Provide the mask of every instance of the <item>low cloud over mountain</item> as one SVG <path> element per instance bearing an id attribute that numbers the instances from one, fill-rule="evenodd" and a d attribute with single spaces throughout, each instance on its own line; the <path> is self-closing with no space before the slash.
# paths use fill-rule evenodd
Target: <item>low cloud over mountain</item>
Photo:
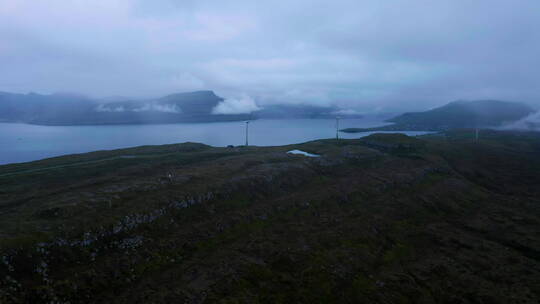
<path id="1" fill-rule="evenodd" d="M 518 121 L 509 124 L 502 127 L 502 129 L 513 130 L 529 130 L 540 131 L 540 111 L 531 114 L 524 118 Z"/>
<path id="2" fill-rule="evenodd" d="M 216 95 L 213 91 L 197 91 L 191 92 L 171 94 L 163 97 L 138 100 L 132 100 L 125 98 L 102 99 L 98 100 L 78 95 L 54 94 L 50 95 L 34 94 L 19 94 L 0 92 L 0 121 L 52 125 L 122 124 L 136 124 L 227 121 L 264 118 L 322 118 L 335 117 L 336 114 L 354 116 L 350 110 L 345 110 L 335 107 L 326 107 L 306 105 L 294 105 L 284 104 L 261 107 L 249 96 L 245 94 L 237 98 L 225 99 Z"/>
<path id="3" fill-rule="evenodd" d="M 96 112 L 124 112 L 128 111 L 135 112 L 153 112 L 174 113 L 179 114 L 183 112 L 180 107 L 176 105 L 158 104 L 152 102 L 148 102 L 143 104 L 142 106 L 126 108 L 121 105 L 115 105 L 101 104 L 96 107 Z"/>
<path id="4" fill-rule="evenodd" d="M 234 98 L 226 99 L 218 104 L 216 107 L 212 109 L 212 114 L 226 114 L 224 115 L 233 114 L 248 114 L 262 109 L 256 103 L 252 98 L 247 95 L 243 95 L 239 98 Z"/>

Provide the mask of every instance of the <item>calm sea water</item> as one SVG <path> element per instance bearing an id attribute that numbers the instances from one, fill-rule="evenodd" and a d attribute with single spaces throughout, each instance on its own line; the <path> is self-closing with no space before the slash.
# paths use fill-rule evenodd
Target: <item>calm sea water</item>
<path id="1" fill-rule="evenodd" d="M 144 145 L 154 145 L 187 142 L 198 142 L 215 146 L 242 145 L 245 141 L 245 122 L 221 122 L 217 123 L 206 123 L 151 125 L 61 126 L 44 126 L 10 123 L 0 123 L 0 164 L 31 161 L 61 155 L 93 151 L 114 149 Z M 256 120 L 249 123 L 249 145 L 266 146 L 281 145 L 299 143 L 312 140 L 335 137 L 335 120 L 329 119 L 292 119 L 288 120 Z M 341 119 L 339 128 L 356 127 L 370 127 L 384 125 L 380 120 L 370 119 Z M 340 137 L 345 138 L 356 138 L 368 135 L 369 133 L 345 134 L 341 132 Z M 427 132 L 402 132 L 411 135 L 423 134 Z"/>

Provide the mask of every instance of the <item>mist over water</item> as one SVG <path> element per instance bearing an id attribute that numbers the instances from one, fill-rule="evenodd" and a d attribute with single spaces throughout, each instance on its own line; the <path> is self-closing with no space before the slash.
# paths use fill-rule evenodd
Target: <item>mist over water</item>
<path id="1" fill-rule="evenodd" d="M 146 145 L 155 145 L 188 142 L 198 142 L 214 146 L 241 145 L 245 144 L 245 122 L 232 122 L 150 125 L 58 126 L 44 126 L 9 123 L 0 123 L 0 164 L 30 161 L 67 154 L 114 149 Z M 291 119 L 289 120 L 255 120 L 250 122 L 249 129 L 249 144 L 260 146 L 285 145 L 326 138 L 336 138 L 335 121 L 331 119 Z M 373 127 L 387 124 L 377 119 L 341 119 L 339 128 L 358 127 Z M 351 134 L 340 133 L 341 138 L 357 138 L 371 133 Z M 423 134 L 427 132 L 403 132 L 410 135 Z"/>

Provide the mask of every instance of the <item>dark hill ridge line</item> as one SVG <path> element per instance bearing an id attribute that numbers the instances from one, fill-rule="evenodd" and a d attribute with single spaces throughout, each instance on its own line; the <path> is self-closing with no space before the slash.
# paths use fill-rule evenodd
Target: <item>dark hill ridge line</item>
<path id="1" fill-rule="evenodd" d="M 490 303 L 536 303 L 540 297 L 540 263 L 536 257 L 540 249 L 538 199 L 540 178 L 540 137 L 539 133 L 486 131 L 479 142 L 474 142 L 472 130 L 454 130 L 445 133 L 414 138 L 399 134 L 375 134 L 359 140 L 321 140 L 289 146 L 216 148 L 192 143 L 161 146 L 150 146 L 66 156 L 23 164 L 0 166 L 0 173 L 67 164 L 73 167 L 25 173 L 0 180 L 0 302 L 131 303 L 149 301 L 156 303 L 252 302 L 323 303 L 416 303 L 467 302 L 475 298 Z M 133 155 L 142 157 L 76 165 L 77 162 L 111 158 L 120 155 Z M 286 154 L 293 148 L 322 156 L 314 158 Z"/>
<path id="2" fill-rule="evenodd" d="M 370 128 L 354 128 L 342 129 L 341 132 L 351 133 L 373 131 L 439 131 L 457 128 L 496 127 L 508 123 L 517 121 L 535 112 L 530 106 L 522 103 L 491 100 L 481 100 L 477 101 L 456 101 L 434 109 L 423 112 L 418 112 L 406 113 L 387 120 L 389 122 L 393 122 L 394 124 L 385 126 Z"/>

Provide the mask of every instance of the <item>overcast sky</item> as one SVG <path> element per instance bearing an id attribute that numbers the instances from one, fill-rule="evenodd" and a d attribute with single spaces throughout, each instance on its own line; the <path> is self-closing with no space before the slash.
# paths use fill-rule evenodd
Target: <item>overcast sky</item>
<path id="1" fill-rule="evenodd" d="M 49 93 L 56 92 L 75 92 L 97 96 L 123 96 L 146 97 L 186 91 L 209 89 L 224 97 L 253 99 L 260 105 L 280 102 L 322 104 L 333 104 L 362 111 L 429 108 L 457 99 L 479 99 L 488 98 L 521 101 L 540 105 L 540 0 L 361 0 L 346 1 L 286 0 L 260 1 L 122 0 L 1 0 L 0 5 L 0 91 Z"/>

